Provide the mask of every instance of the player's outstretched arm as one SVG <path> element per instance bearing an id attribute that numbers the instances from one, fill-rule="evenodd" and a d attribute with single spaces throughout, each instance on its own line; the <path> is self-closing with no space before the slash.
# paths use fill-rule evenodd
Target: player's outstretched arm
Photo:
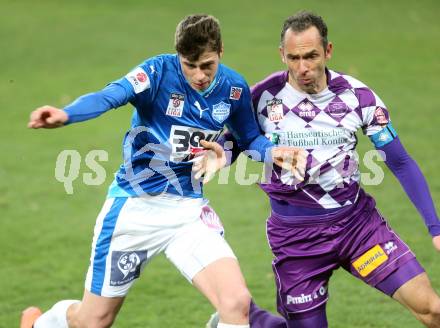
<path id="1" fill-rule="evenodd" d="M 376 147 L 384 158 L 386 164 L 397 178 L 408 196 L 421 215 L 432 237 L 433 246 L 440 252 L 440 223 L 426 179 L 415 161 L 409 155 L 401 143 L 398 137 L 397 137 L 387 144 L 381 147 Z"/>
<path id="2" fill-rule="evenodd" d="M 46 129 L 56 128 L 60 127 L 64 125 L 64 123 L 68 121 L 68 117 L 67 113 L 60 109 L 55 107 L 46 105 L 38 108 L 31 113 L 30 118 L 28 125 L 29 128 L 37 129 L 40 128 L 48 128 Z"/>
<path id="3" fill-rule="evenodd" d="M 83 95 L 67 106 L 62 110 L 52 106 L 45 106 L 38 108 L 31 113 L 30 120 L 28 124 L 28 128 L 57 128 L 69 124 L 89 120 L 99 116 L 111 109 L 120 107 L 128 103 L 133 96 L 135 92 L 130 93 L 123 85 L 116 83 L 111 83 L 100 91 Z"/>

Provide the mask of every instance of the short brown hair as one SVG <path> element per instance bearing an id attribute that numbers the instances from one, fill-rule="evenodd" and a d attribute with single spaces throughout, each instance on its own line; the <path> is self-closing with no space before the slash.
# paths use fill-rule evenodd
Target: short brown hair
<path id="1" fill-rule="evenodd" d="M 328 35 L 328 30 L 327 26 L 322 17 L 308 11 L 301 11 L 296 14 L 287 18 L 284 22 L 281 34 L 281 41 L 280 45 L 283 46 L 284 42 L 284 37 L 287 30 L 290 29 L 295 32 L 302 32 L 313 26 L 317 28 L 321 37 L 322 43 L 324 50 L 326 50 L 328 44 L 327 33 Z"/>
<path id="2" fill-rule="evenodd" d="M 204 51 L 214 51 L 220 54 L 222 47 L 222 42 L 219 21 L 213 16 L 205 14 L 193 14 L 185 17 L 177 26 L 175 36 L 175 48 L 178 54 L 179 54 L 191 61 L 196 61 Z"/>

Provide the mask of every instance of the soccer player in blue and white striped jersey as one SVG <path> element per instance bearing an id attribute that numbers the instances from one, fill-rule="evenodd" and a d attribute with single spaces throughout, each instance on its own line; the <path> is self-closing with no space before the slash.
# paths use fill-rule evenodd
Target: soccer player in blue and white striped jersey
<path id="1" fill-rule="evenodd" d="M 130 129 L 125 136 L 123 147 L 124 161 L 109 189 L 107 199 L 96 221 L 90 264 L 86 280 L 83 300 L 60 301 L 33 323 L 26 319 L 26 311 L 21 327 L 49 328 L 84 327 L 107 327 L 111 326 L 131 286 L 151 259 L 163 252 L 179 270 L 217 309 L 220 315 L 219 327 L 249 327 L 248 315 L 250 296 L 234 254 L 222 235 L 222 224 L 202 194 L 201 172 L 193 172 L 193 165 L 201 152 L 220 136 L 225 125 L 233 133 L 241 148 L 256 151 L 262 160 L 273 157 L 273 144 L 260 134 L 253 114 L 250 91 L 244 79 L 234 71 L 220 63 L 223 52 L 219 23 L 214 17 L 207 15 L 189 15 L 178 24 L 175 39 L 176 54 L 164 54 L 146 60 L 123 77 L 109 84 L 100 91 L 82 96 L 62 110 L 48 105 L 41 107 L 31 113 L 29 128 L 54 128 L 92 119 L 112 109 L 130 103 L 135 108 Z M 286 152 L 292 151 L 293 156 L 297 155 L 294 150 L 285 148 Z M 275 157 L 275 162 L 283 160 Z"/>

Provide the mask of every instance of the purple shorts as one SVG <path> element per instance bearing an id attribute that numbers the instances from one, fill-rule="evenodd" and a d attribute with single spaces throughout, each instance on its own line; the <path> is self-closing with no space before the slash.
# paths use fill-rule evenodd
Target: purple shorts
<path id="1" fill-rule="evenodd" d="M 356 277 L 391 296 L 397 288 L 410 279 L 424 271 L 409 248 L 390 227 L 375 207 L 375 201 L 362 191 L 356 204 L 335 213 L 324 216 L 319 216 L 290 219 L 273 212 L 267 223 L 267 233 L 270 246 L 275 257 L 273 265 L 277 287 L 278 311 L 286 317 L 310 311 L 324 304 L 328 298 L 328 282 L 334 270 L 342 267 Z"/>

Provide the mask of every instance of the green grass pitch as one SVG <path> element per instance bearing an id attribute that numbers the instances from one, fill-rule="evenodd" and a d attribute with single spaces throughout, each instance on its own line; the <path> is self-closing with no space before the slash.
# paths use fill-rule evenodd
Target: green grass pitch
<path id="1" fill-rule="evenodd" d="M 0 328 L 17 327 L 21 310 L 31 304 L 47 309 L 59 299 L 81 298 L 95 218 L 104 200 L 107 187 L 121 161 L 121 139 L 129 124 L 131 109 L 127 106 L 86 123 L 50 131 L 32 131 L 25 128 L 29 114 L 35 107 L 47 104 L 63 106 L 82 94 L 100 89 L 107 83 L 122 76 L 146 57 L 172 51 L 175 25 L 185 14 L 205 12 L 218 16 L 222 24 L 225 47 L 224 63 L 240 71 L 251 85 L 273 71 L 283 69 L 277 50 L 281 25 L 285 17 L 301 9 L 311 9 L 324 16 L 329 26 L 329 37 L 335 47 L 330 67 L 353 75 L 371 86 L 387 104 L 395 127 L 410 154 L 416 159 L 427 178 L 435 201 L 440 200 L 439 146 L 440 34 L 440 2 L 435 0 L 347 1 L 261 1 L 138 1 L 94 0 L 60 1 L 0 0 L 0 249 L 2 253 L 0 271 Z M 271 267 L 271 256 L 265 237 L 265 221 L 270 209 L 266 197 L 255 185 L 241 186 L 231 181 L 228 185 L 210 184 L 205 193 L 225 224 L 227 238 L 238 256 L 249 287 L 258 304 L 275 312 L 275 291 Z M 213 309 L 164 258 L 160 257 L 153 261 L 133 288 L 114 327 L 202 327 Z M 331 279 L 328 314 L 331 327 L 419 327 L 418 322 L 398 304 L 351 277 L 346 272 L 338 271 Z M 379 209 L 415 252 L 429 274 L 436 289 L 440 290 L 440 254 L 435 252 L 421 219 L 392 175 L 387 170 L 382 184 L 365 188 L 375 196 Z M 54 176 L 56 157 L 64 149 L 78 150 L 82 160 L 78 178 L 73 183 L 74 194 L 68 195 Z M 109 155 L 108 162 L 101 162 L 107 173 L 107 180 L 99 186 L 87 186 L 82 181 L 83 174 L 91 171 L 84 163 L 85 154 L 94 149 L 104 149 Z M 359 133 L 361 155 L 373 146 Z M 258 164 L 251 164 L 250 173 L 259 171 Z"/>

